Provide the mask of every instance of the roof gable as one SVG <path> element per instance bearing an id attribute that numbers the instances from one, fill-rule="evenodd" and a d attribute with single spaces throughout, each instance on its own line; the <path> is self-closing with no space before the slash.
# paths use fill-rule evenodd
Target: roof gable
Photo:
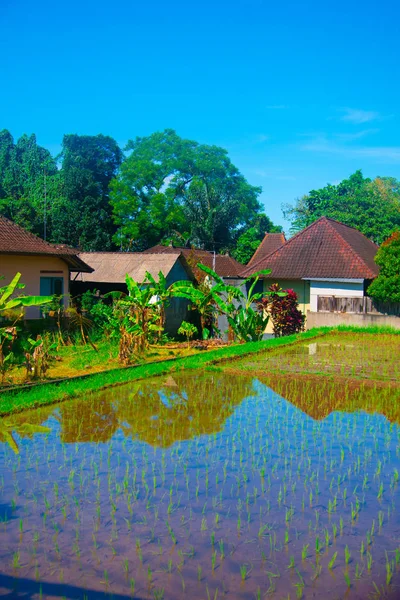
<path id="1" fill-rule="evenodd" d="M 378 275 L 378 268 L 374 261 L 378 247 L 357 230 L 326 217 L 322 217 L 316 221 L 289 240 L 282 246 L 270 254 L 255 262 L 242 271 L 242 275 L 247 277 L 257 270 L 266 269 L 271 269 L 271 277 L 280 279 L 327 278 L 372 279 Z"/>

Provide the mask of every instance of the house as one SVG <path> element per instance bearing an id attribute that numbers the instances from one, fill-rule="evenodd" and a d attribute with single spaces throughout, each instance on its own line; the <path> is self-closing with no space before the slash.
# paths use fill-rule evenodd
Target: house
<path id="1" fill-rule="evenodd" d="M 71 289 L 74 296 L 80 295 L 88 290 L 99 290 L 102 294 L 112 291 L 127 291 L 125 280 L 127 274 L 139 283 L 143 283 L 148 271 L 157 281 L 160 270 L 166 279 L 168 286 L 179 280 L 194 280 L 193 272 L 179 250 L 165 255 L 154 254 L 122 252 L 81 252 L 78 258 L 92 267 L 92 272 L 82 271 L 71 278 Z M 185 298 L 173 298 L 170 304 L 166 309 L 166 316 L 165 329 L 167 333 L 175 334 L 182 321 L 189 319 L 188 302 Z"/>
<path id="2" fill-rule="evenodd" d="M 318 308 L 318 297 L 329 296 L 358 298 L 365 296 L 368 285 L 378 274 L 378 268 L 374 261 L 378 247 L 358 230 L 326 217 L 322 217 L 267 255 L 263 255 L 260 259 L 251 261 L 241 272 L 242 276 L 247 277 L 260 269 L 271 269 L 271 274 L 263 279 L 265 292 L 271 284 L 277 282 L 284 289 L 292 288 L 298 295 L 300 309 L 306 314 L 308 310 L 316 312 Z"/>
<path id="3" fill-rule="evenodd" d="M 27 295 L 63 295 L 64 306 L 68 305 L 70 274 L 76 272 L 90 273 L 92 269 L 79 256 L 79 251 L 66 246 L 51 244 L 24 229 L 5 217 L 0 215 L 0 274 L 5 278 L 0 285 L 6 285 L 11 281 L 17 272 L 21 273 L 21 282 L 25 284 L 23 293 Z M 40 309 L 36 307 L 28 307 L 25 314 L 27 319 L 37 319 L 41 317 Z"/>

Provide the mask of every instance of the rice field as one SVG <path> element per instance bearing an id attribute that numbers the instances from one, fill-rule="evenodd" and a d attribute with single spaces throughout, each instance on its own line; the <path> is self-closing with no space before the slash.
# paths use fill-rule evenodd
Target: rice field
<path id="1" fill-rule="evenodd" d="M 400 598 L 400 513 L 399 508 L 400 431 L 399 336 L 334 335 L 290 347 L 250 356 L 197 371 L 174 373 L 3 418 L 0 422 L 0 598 L 137 599 L 185 598 L 208 599 L 314 598 L 335 599 Z"/>

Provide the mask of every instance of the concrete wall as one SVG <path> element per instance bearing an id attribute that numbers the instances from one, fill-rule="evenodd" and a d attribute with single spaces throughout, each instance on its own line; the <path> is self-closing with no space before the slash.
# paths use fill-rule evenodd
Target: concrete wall
<path id="1" fill-rule="evenodd" d="M 340 313 L 312 312 L 308 310 L 307 315 L 306 328 L 310 329 L 314 327 L 320 327 L 325 326 L 334 327 L 340 325 L 350 325 L 363 327 L 372 326 L 388 326 L 400 329 L 400 317 L 383 315 L 358 314 Z"/>
<path id="2" fill-rule="evenodd" d="M 10 255 L 0 254 L 0 274 L 6 278 L 0 282 L 0 286 L 7 285 L 13 278 L 17 272 L 21 273 L 20 282 L 25 284 L 25 288 L 21 290 L 21 294 L 30 295 L 40 295 L 40 277 L 58 277 L 63 278 L 64 284 L 64 294 L 68 294 L 69 290 L 69 269 L 67 264 L 60 258 L 49 256 Z M 25 314 L 27 319 L 36 319 L 40 318 L 40 309 L 37 307 L 28 307 Z M 68 296 L 64 300 L 64 305 L 68 306 Z"/>
<path id="3" fill-rule="evenodd" d="M 363 284 L 362 282 L 351 282 L 317 281 L 310 281 L 310 310 L 317 313 L 317 299 L 318 295 L 323 296 L 354 297 L 361 297 L 364 295 Z"/>

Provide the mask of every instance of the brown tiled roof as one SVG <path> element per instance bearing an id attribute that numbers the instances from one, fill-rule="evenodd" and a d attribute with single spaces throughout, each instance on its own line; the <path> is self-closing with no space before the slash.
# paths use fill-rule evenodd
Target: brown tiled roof
<path id="1" fill-rule="evenodd" d="M 208 267 L 212 269 L 214 264 L 214 258 L 213 253 L 205 250 L 168 246 L 157 245 L 144 251 L 145 254 L 164 254 L 181 252 L 185 259 L 191 263 L 194 262 L 200 262 Z M 240 277 L 240 273 L 243 269 L 243 265 L 239 263 L 234 259 L 228 255 L 215 254 L 215 272 L 221 277 L 231 277 L 233 278 Z"/>
<path id="2" fill-rule="evenodd" d="M 258 261 L 267 256 L 276 250 L 283 245 L 286 241 L 284 233 L 266 233 L 265 236 L 250 260 L 247 266 L 254 264 Z"/>
<path id="3" fill-rule="evenodd" d="M 90 272 L 91 268 L 82 261 L 78 255 L 79 251 L 68 246 L 51 244 L 24 229 L 0 214 L 0 254 L 39 255 L 46 255 L 55 256 L 64 260 L 69 266 L 71 271 L 79 271 Z"/>
<path id="4" fill-rule="evenodd" d="M 378 268 L 374 261 L 378 247 L 357 230 L 327 217 L 322 217 L 289 240 L 282 246 L 267 256 L 246 267 L 242 272 L 242 276 L 246 277 L 261 269 L 271 269 L 272 273 L 268 278 L 286 279 L 325 278 L 374 279 L 378 274 Z"/>
<path id="5" fill-rule="evenodd" d="M 144 281 L 146 272 L 149 272 L 157 281 L 160 270 L 166 278 L 177 261 L 181 260 L 185 270 L 187 270 L 189 278 L 192 278 L 190 269 L 179 251 L 175 250 L 175 253 L 168 253 L 168 255 L 138 253 L 134 252 L 89 252 L 80 254 L 80 258 L 94 269 L 94 272 L 86 274 L 82 273 L 78 276 L 77 281 L 101 283 L 125 283 L 126 274 L 130 275 L 134 280 L 140 283 Z"/>

